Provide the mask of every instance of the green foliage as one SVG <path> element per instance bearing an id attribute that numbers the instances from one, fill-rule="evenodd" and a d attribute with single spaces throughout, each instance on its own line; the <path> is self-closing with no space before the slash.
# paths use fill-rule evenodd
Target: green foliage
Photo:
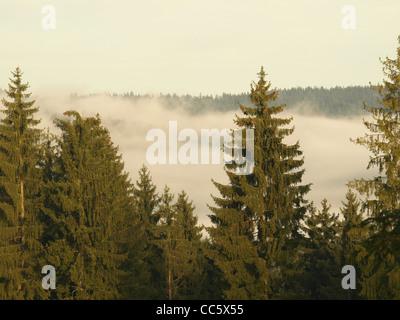
<path id="1" fill-rule="evenodd" d="M 280 90 L 272 89 L 262 67 L 257 84 L 252 82 L 250 94 L 192 97 L 194 96 L 160 95 L 158 100 L 170 109 L 182 107 L 193 115 L 211 110 L 224 111 L 240 109 L 242 113 L 233 120 L 246 138 L 246 129 L 254 129 L 254 164 L 249 175 L 237 175 L 238 165 L 234 163 L 224 167 L 229 182 L 225 185 L 212 180 L 221 196 L 212 196 L 215 205 L 209 207 L 212 226 L 207 229 L 209 238 L 202 238 L 203 225 L 199 227 L 194 205 L 184 190 L 175 197 L 167 186 L 160 197 L 149 171 L 145 166 L 141 168 L 135 185 L 131 184 L 120 156 L 99 116 L 83 118 L 76 110 L 63 113 L 67 118 L 54 120 L 61 134 L 56 136 L 37 128 L 40 121 L 35 118 L 38 108 L 26 92 L 29 86 L 22 82 L 22 72 L 18 67 L 12 74 L 0 121 L 0 299 L 287 299 L 400 299 L 400 199 L 400 124 L 400 36 L 397 58 L 383 60 L 385 79 L 382 84 L 373 87 L 323 88 L 297 88 Z M 372 179 L 353 180 L 349 185 L 366 198 L 361 200 L 349 189 L 341 209 L 342 221 L 331 210 L 326 199 L 322 200 L 322 209 L 318 210 L 304 198 L 310 189 L 310 184 L 302 185 L 304 159 L 298 142 L 293 145 L 284 144 L 284 139 L 293 133 L 292 119 L 277 116 L 285 110 L 330 117 L 356 116 L 370 113 L 372 120 L 363 120 L 370 133 L 353 141 L 372 152 L 368 167 L 377 167 L 380 174 Z M 57 289 L 48 291 L 41 288 L 41 268 L 48 263 L 56 268 Z M 357 289 L 344 291 L 341 285 L 343 265 L 354 265 L 357 276 Z M 123 96 L 127 99 L 153 99 L 151 95 L 141 96 L 130 93 Z M 244 155 L 246 151 L 245 145 L 234 145 L 233 149 Z M 379 106 L 371 106 L 378 96 Z M 364 111 L 357 107 L 364 101 Z"/>
<path id="2" fill-rule="evenodd" d="M 165 279 L 163 275 L 162 264 L 163 266 L 162 251 L 156 244 L 157 235 L 156 226 L 160 218 L 157 208 L 160 202 L 160 198 L 147 168 L 143 165 L 139 172 L 139 177 L 134 188 L 135 207 L 133 217 L 134 225 L 130 228 L 131 236 L 128 246 L 128 259 L 124 269 L 129 274 L 125 281 L 124 298 L 131 299 L 164 299 L 162 283 Z"/>
<path id="3" fill-rule="evenodd" d="M 45 295 L 37 285 L 41 280 L 41 268 L 40 263 L 43 250 L 40 239 L 42 229 L 39 219 L 41 204 L 39 200 L 40 190 L 42 185 L 40 165 L 41 157 L 41 130 L 36 128 L 40 121 L 35 119 L 35 115 L 38 110 L 34 105 L 35 101 L 27 101 L 32 93 L 25 93 L 30 85 L 22 82 L 22 73 L 20 69 L 16 68 L 6 93 L 9 100 L 1 99 L 5 109 L 1 110 L 4 115 L 0 123 L 0 299 L 36 299 Z"/>
<path id="4" fill-rule="evenodd" d="M 303 159 L 297 159 L 301 154 L 298 141 L 295 145 L 285 145 L 283 138 L 293 133 L 294 128 L 285 128 L 293 120 L 273 117 L 284 110 L 285 105 L 270 105 L 279 97 L 276 90 L 269 91 L 271 84 L 265 81 L 265 73 L 262 67 L 258 82 L 251 85 L 250 101 L 255 107 L 240 106 L 244 116 L 237 116 L 235 122 L 242 129 L 254 129 L 254 169 L 250 175 L 235 175 L 236 164 L 227 165 L 225 169 L 229 179 L 229 185 L 224 185 L 214 182 L 223 198 L 212 197 L 218 207 L 209 207 L 213 213 L 210 217 L 214 227 L 208 229 L 215 252 L 210 254 L 231 287 L 224 292 L 227 299 L 258 299 L 277 298 L 288 293 L 289 289 L 285 287 L 285 277 L 294 261 L 293 257 L 298 247 L 301 237 L 299 233 L 301 221 L 306 211 L 304 196 L 310 189 L 310 185 L 300 185 L 304 169 L 299 169 L 303 164 Z"/>
<path id="5" fill-rule="evenodd" d="M 362 224 L 363 217 L 360 208 L 360 203 L 354 193 L 349 189 L 346 195 L 346 202 L 342 202 L 343 207 L 341 209 L 341 213 L 344 219 L 341 223 L 342 232 L 341 233 L 342 266 L 347 265 L 355 266 L 357 278 L 356 290 L 347 290 L 347 297 L 349 300 L 360 299 L 360 294 L 362 286 L 361 279 L 361 274 L 363 259 L 365 255 L 365 249 L 362 244 L 368 237 L 367 229 Z"/>
<path id="6" fill-rule="evenodd" d="M 396 59 L 387 59 L 382 61 L 384 76 L 383 84 L 372 86 L 379 93 L 378 106 L 370 106 L 364 103 L 365 110 L 369 112 L 372 117 L 372 121 L 364 120 L 364 124 L 370 133 L 353 141 L 368 149 L 372 154 L 367 168 L 376 167 L 380 174 L 372 179 L 361 179 L 352 181 L 350 185 L 367 198 L 362 203 L 368 219 L 363 222 L 369 233 L 365 245 L 368 253 L 365 258 L 367 261 L 364 267 L 363 280 L 364 287 L 362 293 L 370 299 L 400 299 L 400 270 L 398 257 L 400 256 L 400 201 L 399 197 L 400 189 L 400 143 L 400 124 L 399 120 L 400 110 L 400 36 Z"/>
<path id="7" fill-rule="evenodd" d="M 304 257 L 305 262 L 304 279 L 303 279 L 305 287 L 309 294 L 308 298 L 325 300 L 330 299 L 345 299 L 345 292 L 341 286 L 341 280 L 343 276 L 341 273 L 342 266 L 341 225 L 337 214 L 330 214 L 330 206 L 325 198 L 321 203 L 323 208 L 317 212 L 313 204 L 310 205 L 310 213 L 305 222 L 305 226 L 304 230 L 307 235 Z"/>
<path id="8" fill-rule="evenodd" d="M 169 187 L 165 186 L 158 211 L 160 219 L 157 229 L 159 234 L 157 244 L 163 251 L 165 271 L 166 296 L 169 300 L 176 299 L 193 299 L 197 296 L 196 291 L 196 286 L 202 281 L 199 277 L 202 271 L 200 268 L 201 242 L 201 233 L 202 227 L 197 227 L 197 217 L 193 215 L 194 210 L 194 206 L 188 199 L 187 195 L 183 190 L 179 195 L 176 203 L 172 204 L 173 197 L 170 193 Z"/>
<path id="9" fill-rule="evenodd" d="M 62 133 L 58 143 L 53 176 L 46 184 L 46 203 L 50 204 L 45 211 L 49 221 L 45 236 L 47 240 L 47 260 L 57 271 L 57 284 L 56 297 L 64 299 L 116 299 L 119 295 L 118 289 L 121 281 L 120 265 L 126 259 L 120 243 L 119 232 L 123 226 L 124 218 L 132 208 L 132 189 L 127 174 L 123 172 L 123 164 L 110 138 L 109 132 L 101 124 L 100 117 L 82 118 L 76 111 L 69 111 L 63 114 L 71 118 L 67 120 L 56 119 L 56 123 Z"/>

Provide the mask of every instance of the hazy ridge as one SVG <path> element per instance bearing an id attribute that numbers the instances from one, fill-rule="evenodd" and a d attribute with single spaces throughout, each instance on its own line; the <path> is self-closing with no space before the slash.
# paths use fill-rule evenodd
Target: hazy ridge
<path id="1" fill-rule="evenodd" d="M 323 88 L 314 87 L 283 89 L 279 91 L 279 95 L 276 104 L 287 104 L 287 111 L 293 111 L 300 114 L 307 114 L 332 118 L 365 115 L 366 113 L 362 107 L 364 102 L 368 105 L 376 105 L 378 95 L 369 86 L 351 86 L 347 87 Z M 252 106 L 247 93 L 236 94 L 208 95 L 201 95 L 197 96 L 189 95 L 163 94 L 156 95 L 148 94 L 136 94 L 132 91 L 123 94 L 111 93 L 105 93 L 112 97 L 122 97 L 133 101 L 151 99 L 155 98 L 165 107 L 171 110 L 184 107 L 182 108 L 192 115 L 208 112 L 220 112 L 235 111 L 239 109 L 238 103 L 248 106 Z M 82 99 L 99 95 L 98 93 L 81 95 L 74 93 L 70 96 L 75 99 Z"/>

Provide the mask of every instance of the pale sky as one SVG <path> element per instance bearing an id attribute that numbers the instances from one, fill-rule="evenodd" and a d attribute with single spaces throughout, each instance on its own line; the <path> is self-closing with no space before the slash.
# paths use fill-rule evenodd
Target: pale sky
<path id="1" fill-rule="evenodd" d="M 397 45 L 397 37 L 400 33 L 400 0 L 326 0 L 322 1 L 298 0 L 260 1 L 212 0 L 135 0 L 131 1 L 47 0 L 0 0 L 0 88 L 6 88 L 9 81 L 10 71 L 19 65 L 25 73 L 25 79 L 31 83 L 31 91 L 38 92 L 63 89 L 83 93 L 104 91 L 122 93 L 128 91 L 139 93 L 215 94 L 248 92 L 251 81 L 256 80 L 261 64 L 265 69 L 274 87 L 285 88 L 300 86 L 325 86 L 368 85 L 382 80 L 382 73 L 379 57 L 395 57 Z M 56 14 L 56 30 L 42 29 L 42 8 L 46 5 L 54 6 Z M 355 9 L 355 29 L 343 29 L 342 20 L 347 15 L 341 12 L 344 5 L 352 5 Z"/>
<path id="2" fill-rule="evenodd" d="M 400 0 L 373 0 L 312 0 L 249 1 L 225 0 L 217 1 L 167 0 L 115 1 L 63 0 L 0 0 L 0 88 L 7 88 L 11 70 L 20 65 L 43 114 L 44 124 L 51 125 L 51 119 L 71 108 L 90 115 L 99 112 L 121 152 L 133 180 L 142 164 L 147 164 L 160 191 L 166 182 L 175 194 L 185 188 L 196 205 L 200 222 L 208 224 L 206 204 L 213 204 L 209 194 L 219 195 L 210 178 L 224 183 L 226 177 L 221 166 L 171 166 L 149 166 L 144 157 L 148 144 L 145 139 L 148 129 L 166 126 L 169 120 L 179 119 L 180 126 L 199 128 L 230 127 L 234 112 L 222 115 L 212 113 L 195 117 L 162 109 L 155 100 L 139 107 L 127 101 L 113 100 L 102 96 L 79 102 L 69 100 L 69 93 L 113 92 L 199 94 L 243 93 L 249 91 L 251 81 L 257 80 L 257 74 L 263 65 L 273 86 L 279 88 L 314 86 L 323 87 L 358 85 L 380 82 L 383 77 L 379 57 L 395 57 L 400 26 Z M 345 196 L 347 180 L 367 175 L 368 154 L 361 148 L 356 147 L 348 141 L 364 133 L 361 120 L 333 120 L 297 115 L 295 137 L 300 140 L 306 163 L 305 181 L 314 183 L 310 197 L 317 205 L 326 196 L 337 212 Z M 355 8 L 355 29 L 344 29 L 341 23 L 346 14 L 341 11 L 346 4 Z M 42 20 L 48 15 L 41 11 L 47 4 L 55 8 L 55 30 L 44 30 Z"/>

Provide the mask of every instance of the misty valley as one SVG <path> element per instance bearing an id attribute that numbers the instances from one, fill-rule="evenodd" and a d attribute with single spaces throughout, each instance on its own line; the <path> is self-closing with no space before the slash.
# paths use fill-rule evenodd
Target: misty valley
<path id="1" fill-rule="evenodd" d="M 279 90 L 273 87 L 264 67 L 260 68 L 247 94 L 199 95 L 88 94 L 32 95 L 19 66 L 12 71 L 8 87 L 1 90 L 2 112 L 0 122 L 0 299 L 25 300 L 259 300 L 276 299 L 340 300 L 399 299 L 400 275 L 399 258 L 400 202 L 400 121 L 400 36 L 397 58 L 382 60 L 385 82 L 370 87 L 296 88 Z M 188 315 L 190 308 L 164 306 L 157 313 Z M 222 303 L 201 308 L 206 313 L 223 312 Z"/>

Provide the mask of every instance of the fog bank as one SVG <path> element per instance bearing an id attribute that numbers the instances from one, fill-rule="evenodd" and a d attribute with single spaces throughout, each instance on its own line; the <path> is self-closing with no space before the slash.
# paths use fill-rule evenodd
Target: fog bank
<path id="1" fill-rule="evenodd" d="M 99 113 L 104 125 L 109 129 L 113 142 L 117 145 L 125 163 L 125 170 L 130 173 L 131 181 L 136 181 L 140 167 L 145 164 L 149 169 L 160 194 L 166 183 L 175 194 L 184 189 L 197 207 L 195 211 L 201 224 L 209 225 L 207 204 L 214 204 L 209 194 L 218 195 L 217 189 L 212 185 L 211 178 L 224 184 L 228 181 L 221 164 L 163 164 L 150 165 L 146 159 L 146 149 L 155 142 L 146 141 L 146 135 L 149 130 L 156 128 L 162 129 L 168 135 L 168 121 L 177 121 L 179 131 L 189 127 L 199 133 L 201 129 L 213 129 L 234 128 L 234 112 L 210 112 L 197 116 L 188 114 L 182 109 L 171 110 L 162 106 L 154 97 L 133 102 L 128 99 L 103 95 L 74 99 L 66 92 L 56 92 L 35 97 L 40 109 L 39 115 L 42 119 L 41 127 L 51 127 L 51 131 L 57 133 L 52 121 L 56 117 L 62 118 L 65 110 L 76 110 L 83 116 L 93 116 Z M 284 141 L 294 144 L 298 139 L 305 159 L 305 173 L 303 183 L 313 183 L 311 191 L 306 197 L 320 206 L 320 201 L 326 197 L 337 213 L 347 190 L 346 183 L 351 179 L 371 176 L 372 172 L 366 170 L 369 157 L 367 151 L 362 147 L 350 142 L 350 138 L 362 137 L 366 131 L 360 118 L 346 119 L 330 119 L 305 113 L 299 114 L 295 107 L 290 113 L 284 112 L 283 116 L 293 116 L 294 133 Z M 301 109 L 304 113 L 304 105 Z"/>

